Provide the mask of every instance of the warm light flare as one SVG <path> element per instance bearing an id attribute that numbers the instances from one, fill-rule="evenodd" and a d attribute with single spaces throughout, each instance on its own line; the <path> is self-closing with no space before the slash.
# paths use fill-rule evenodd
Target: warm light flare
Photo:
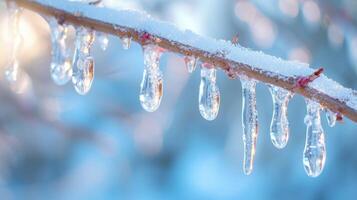
<path id="1" fill-rule="evenodd" d="M 23 38 L 21 49 L 21 55 L 18 59 L 21 61 L 26 61 L 32 59 L 41 55 L 44 51 L 47 43 L 41 40 L 47 40 L 47 38 L 42 38 L 43 32 L 40 32 L 45 30 L 46 24 L 41 18 L 41 17 L 32 13 L 28 11 L 24 11 L 20 18 L 19 27 L 20 33 Z M 11 56 L 11 52 L 10 50 L 12 46 L 14 41 L 9 28 L 9 24 L 8 17 L 6 12 L 2 12 L 0 15 L 0 54 L 4 56 L 0 56 L 0 68 L 4 69 L 3 67 L 9 60 Z"/>

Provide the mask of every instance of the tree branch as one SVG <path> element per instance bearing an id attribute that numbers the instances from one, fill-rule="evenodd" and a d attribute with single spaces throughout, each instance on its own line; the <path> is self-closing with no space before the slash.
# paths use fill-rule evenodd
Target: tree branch
<path id="1" fill-rule="evenodd" d="M 194 56 L 198 58 L 203 62 L 210 63 L 226 72 L 230 75 L 242 75 L 269 84 L 281 87 L 301 95 L 319 102 L 322 106 L 329 109 L 334 112 L 342 114 L 357 123 L 357 92 L 346 88 L 322 75 L 311 83 L 304 87 L 296 87 L 297 81 L 303 77 L 309 76 L 314 73 L 313 69 L 309 68 L 307 64 L 289 61 L 284 61 L 278 58 L 261 53 L 253 51 L 226 41 L 219 41 L 194 34 L 190 31 L 186 30 L 180 30 L 174 25 L 156 20 L 145 14 L 136 11 L 120 10 L 115 10 L 107 8 L 101 8 L 74 2 L 60 1 L 36 0 L 6 0 L 10 2 L 15 2 L 20 6 L 43 15 L 50 15 L 62 20 L 66 23 L 78 26 L 84 26 L 98 31 L 107 33 L 121 37 L 129 37 L 141 44 L 153 43 L 169 51 L 188 56 Z M 149 34 L 150 38 L 143 39 L 143 34 Z"/>

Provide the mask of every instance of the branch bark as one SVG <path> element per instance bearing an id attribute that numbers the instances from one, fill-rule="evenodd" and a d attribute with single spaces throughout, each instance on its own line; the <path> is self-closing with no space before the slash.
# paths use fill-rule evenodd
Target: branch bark
<path id="1" fill-rule="evenodd" d="M 113 23 L 95 18 L 87 15 L 85 16 L 80 13 L 75 13 L 50 5 L 46 5 L 35 0 L 6 0 L 9 2 L 16 2 L 18 6 L 31 10 L 40 14 L 54 16 L 62 20 L 66 23 L 91 28 L 97 31 L 103 32 L 121 37 L 130 37 L 135 41 L 143 45 L 149 41 L 142 40 L 142 35 L 144 31 L 151 35 L 153 39 L 150 39 L 150 43 L 153 43 L 169 51 L 188 56 L 194 56 L 205 62 L 210 63 L 231 75 L 243 75 L 256 80 L 269 84 L 281 87 L 293 92 L 314 100 L 318 102 L 324 107 L 329 109 L 334 112 L 339 113 L 347 117 L 357 123 L 357 106 L 352 106 L 346 102 L 349 100 L 334 97 L 323 91 L 315 88 L 308 85 L 303 88 L 297 88 L 296 83 L 299 77 L 295 76 L 287 76 L 273 71 L 269 71 L 242 63 L 235 60 L 226 58 L 225 54 L 218 54 L 208 50 L 203 50 L 197 47 L 188 45 L 172 39 L 161 36 L 146 30 L 140 30 L 129 27 L 119 23 Z M 353 90 L 352 95 L 353 99 L 357 98 L 357 92 Z"/>

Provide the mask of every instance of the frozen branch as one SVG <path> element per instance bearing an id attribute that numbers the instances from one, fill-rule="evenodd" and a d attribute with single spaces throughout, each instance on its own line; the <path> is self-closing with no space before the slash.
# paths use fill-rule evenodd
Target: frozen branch
<path id="1" fill-rule="evenodd" d="M 184 55 L 197 57 L 203 62 L 210 63 L 223 70 L 229 75 L 234 77 L 238 76 L 245 76 L 269 84 L 281 87 L 301 95 L 319 102 L 322 106 L 329 109 L 334 112 L 341 114 L 357 122 L 357 92 L 353 90 L 345 88 L 339 84 L 323 75 L 320 76 L 305 86 L 307 87 L 296 87 L 298 81 L 303 77 L 309 77 L 316 71 L 305 64 L 292 61 L 285 61 L 261 52 L 253 51 L 227 41 L 219 40 L 200 36 L 188 30 L 181 30 L 174 25 L 154 19 L 146 14 L 141 12 L 129 10 L 117 10 L 78 3 L 59 0 L 58 1 L 44 0 L 6 0 L 15 2 L 20 6 L 43 15 L 49 15 L 54 16 L 66 23 L 76 26 L 82 26 L 121 37 L 129 37 L 141 44 L 152 43 L 157 45 L 168 51 L 175 52 Z"/>

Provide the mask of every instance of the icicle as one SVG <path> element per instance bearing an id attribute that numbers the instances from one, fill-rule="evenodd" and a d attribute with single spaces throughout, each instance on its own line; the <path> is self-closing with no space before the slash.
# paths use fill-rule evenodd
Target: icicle
<path id="1" fill-rule="evenodd" d="M 143 47 L 144 51 L 144 67 L 143 78 L 141 83 L 140 94 L 139 98 L 142 106 L 145 110 L 149 112 L 153 112 L 157 110 L 160 105 L 163 93 L 163 77 L 162 73 L 159 68 L 159 62 L 162 52 L 157 46 L 151 45 L 147 45 Z"/>
<path id="2" fill-rule="evenodd" d="M 326 109 L 325 112 L 326 112 L 326 116 L 328 124 L 330 127 L 334 127 L 336 124 L 337 118 L 337 114 L 334 112 L 330 110 Z"/>
<path id="3" fill-rule="evenodd" d="M 51 55 L 52 53 L 51 72 L 51 76 L 54 82 L 59 85 L 63 85 L 65 84 L 71 79 L 72 75 L 72 67 L 68 51 L 66 46 L 66 42 L 68 27 L 65 25 L 60 25 L 55 17 L 46 17 L 50 27 L 51 35 L 52 46 L 52 50 Z"/>
<path id="4" fill-rule="evenodd" d="M 218 86 L 216 84 L 216 69 L 212 68 L 207 68 L 202 66 L 201 71 L 201 78 L 199 90 L 199 110 L 202 117 L 209 121 L 213 120 L 217 117 L 219 109 L 220 103 L 220 94 Z"/>
<path id="5" fill-rule="evenodd" d="M 258 121 L 256 105 L 256 92 L 255 90 L 256 86 L 256 82 L 253 80 L 249 80 L 244 77 L 241 78 L 242 86 L 242 119 L 243 135 L 244 151 L 244 155 L 243 170 L 246 175 L 252 174 L 254 160 L 256 149 L 256 145 L 258 134 Z"/>
<path id="6" fill-rule="evenodd" d="M 94 60 L 90 54 L 91 47 L 93 43 L 95 38 L 95 34 L 93 30 L 89 30 L 83 27 L 76 28 L 76 47 L 73 59 L 73 72 L 72 81 L 77 92 L 82 95 L 88 93 L 91 87 L 94 76 Z"/>
<path id="7" fill-rule="evenodd" d="M 189 73 L 191 73 L 195 70 L 197 62 L 197 58 L 196 58 L 193 56 L 186 56 L 184 59 L 186 66 L 187 69 Z"/>
<path id="8" fill-rule="evenodd" d="M 23 43 L 23 38 L 21 34 L 19 29 L 19 25 L 21 13 L 22 12 L 21 8 L 18 8 L 16 4 L 12 2 L 8 2 L 8 24 L 10 33 L 13 39 L 12 42 L 11 56 L 11 60 L 7 67 L 5 69 L 5 78 L 8 82 L 11 88 L 12 87 L 13 88 L 22 81 L 18 79 L 22 78 L 21 77 L 22 70 L 19 66 L 19 63 L 18 58 L 21 51 L 21 47 Z"/>
<path id="9" fill-rule="evenodd" d="M 306 132 L 306 140 L 305 147 L 303 155 L 303 162 L 305 170 L 308 176 L 317 177 L 322 171 L 324 167 L 326 156 L 326 151 L 324 133 L 321 123 L 320 114 L 321 106 L 317 103 L 311 100 L 306 99 L 307 107 L 307 113 L 304 121 L 307 127 Z"/>
<path id="10" fill-rule="evenodd" d="M 109 43 L 109 39 L 107 34 L 103 33 L 97 33 L 97 39 L 99 42 L 101 48 L 104 52 L 108 47 Z"/>
<path id="11" fill-rule="evenodd" d="M 281 149 L 285 147 L 288 141 L 289 137 L 289 125 L 287 115 L 288 104 L 293 95 L 288 91 L 282 88 L 274 86 L 269 86 L 269 89 L 271 93 L 273 101 L 273 114 L 270 128 L 270 132 L 271 140 L 274 146 L 277 148 Z"/>
<path id="12" fill-rule="evenodd" d="M 131 44 L 131 38 L 129 37 L 125 37 L 121 38 L 121 40 L 123 45 L 123 49 L 128 50 L 130 48 Z"/>

